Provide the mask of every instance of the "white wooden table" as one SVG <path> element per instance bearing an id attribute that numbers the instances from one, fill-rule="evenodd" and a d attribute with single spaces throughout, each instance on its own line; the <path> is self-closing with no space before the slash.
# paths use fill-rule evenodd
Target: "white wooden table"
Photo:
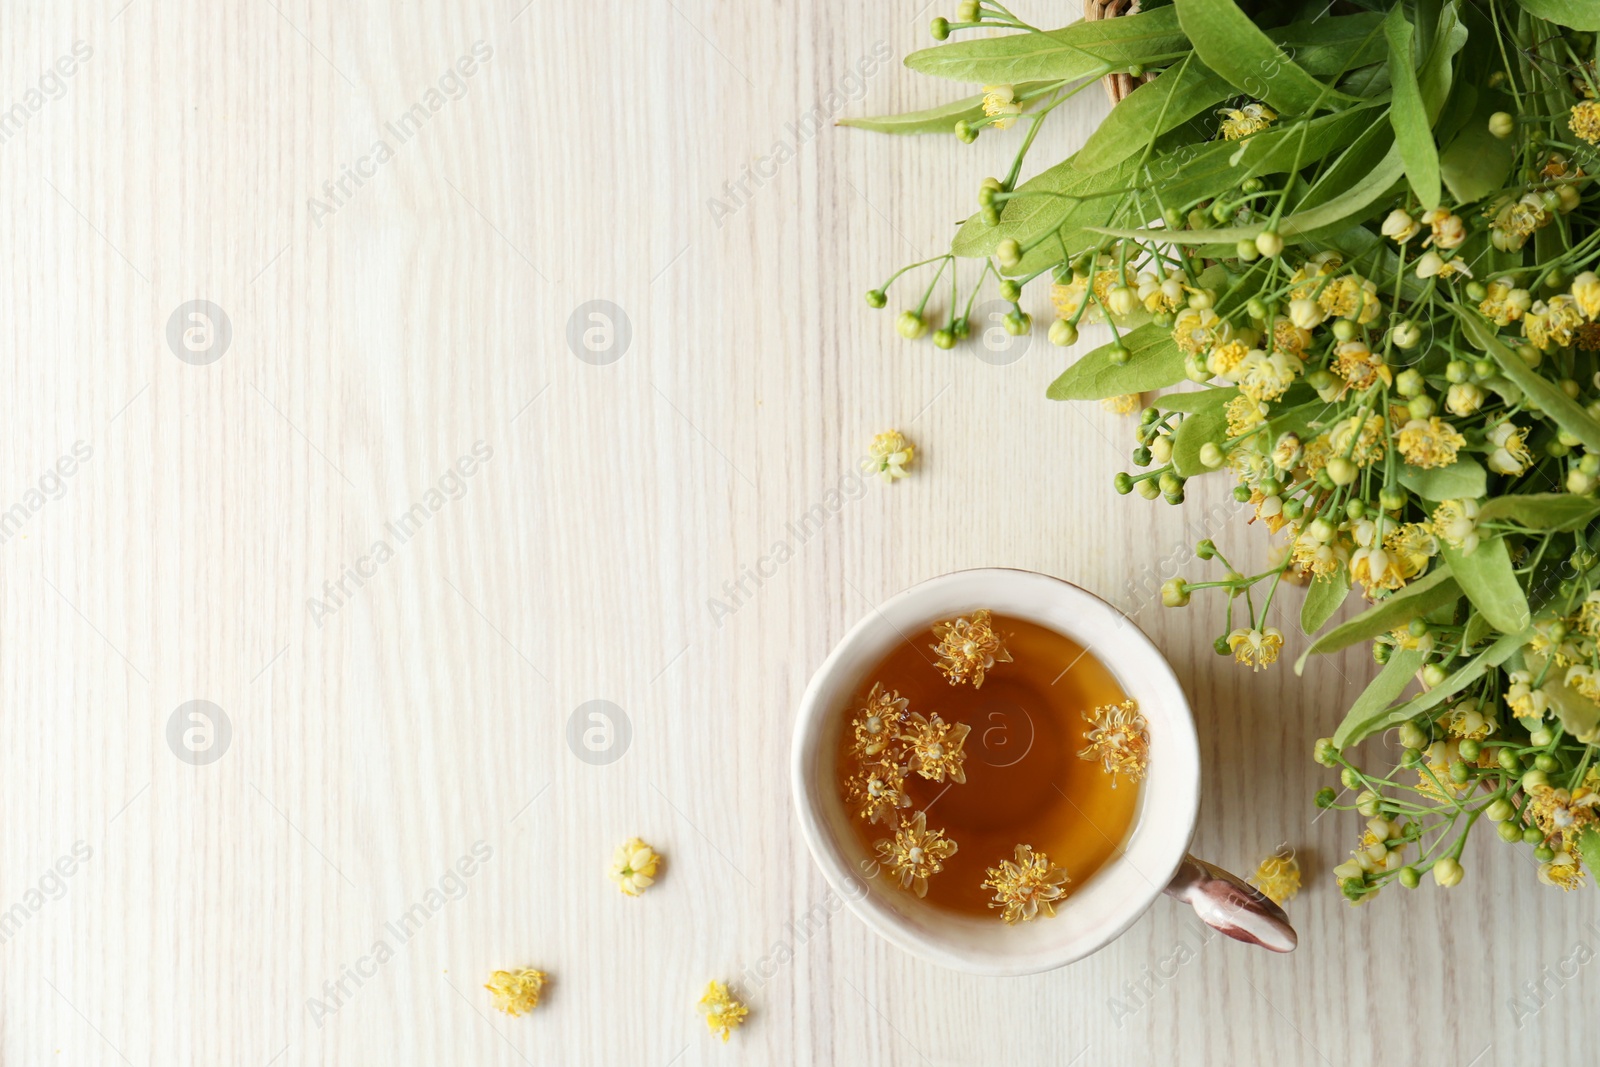
<path id="1" fill-rule="evenodd" d="M 1259 534 L 1204 524 L 1229 487 L 1193 485 L 1182 510 L 1114 496 L 1132 425 L 1091 407 L 1047 403 L 1042 389 L 1069 359 L 1041 336 L 1014 362 L 903 344 L 859 296 L 901 262 L 931 254 L 1009 156 L 1011 139 L 898 141 L 831 127 L 836 116 L 931 104 L 948 92 L 899 68 L 936 9 L 666 2 L 555 6 L 549 0 L 371 5 L 175 0 L 15 1 L 0 16 L 6 414 L 0 440 L 3 710 L 0 1061 L 10 1065 L 582 1063 L 1572 1063 L 1594 1048 L 1598 897 L 1553 894 L 1485 832 L 1456 891 L 1393 892 L 1355 913 L 1329 878 L 1359 830 L 1351 816 L 1315 818 L 1310 795 L 1331 780 L 1308 756 L 1371 671 L 1361 656 L 1254 676 L 1213 655 L 1210 609 L 1164 612 L 1145 589 L 1204 532 L 1243 556 L 1265 557 Z M 1212 939 L 1165 899 L 1122 940 L 1082 965 L 1032 979 L 984 980 L 933 969 L 878 942 L 846 911 L 805 939 L 790 924 L 826 893 L 798 837 L 785 773 L 793 709 L 811 670 L 853 621 L 898 588 L 955 568 L 998 563 L 1067 576 L 1121 604 L 1166 648 L 1196 703 L 1208 779 L 1195 851 L 1242 872 L 1283 841 L 1303 856 L 1308 889 L 1291 905 L 1303 948 L 1283 959 Z M 836 497 L 873 433 L 897 425 L 919 446 L 915 478 Z M 727 1048 L 710 1038 L 693 1005 L 708 979 L 743 977 L 754 1015 Z M 526 964 L 551 972 L 545 1004 L 521 1020 L 492 1013 L 481 985 L 490 970 Z M 612 846 L 637 833 L 668 856 L 658 887 L 626 900 L 603 877 Z M 1107 106 L 1088 92 L 1038 148 L 1041 160 L 1083 138 Z M 594 700 L 613 702 L 612 731 L 582 738 Z M 1511 1007 L 1523 983 L 1543 983 L 1544 1012 Z M 803 537 L 788 527 L 821 503 L 825 515 Z"/>

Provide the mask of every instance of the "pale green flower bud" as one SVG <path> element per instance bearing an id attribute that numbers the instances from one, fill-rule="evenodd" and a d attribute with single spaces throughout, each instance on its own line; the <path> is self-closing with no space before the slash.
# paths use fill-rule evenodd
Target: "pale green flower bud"
<path id="1" fill-rule="evenodd" d="M 1183 607 L 1190 603 L 1191 596 L 1185 581 L 1181 578 L 1174 578 L 1164 583 L 1161 587 L 1161 597 L 1163 605 L 1170 608 Z"/>
<path id="2" fill-rule="evenodd" d="M 1328 462 L 1326 469 L 1335 485 L 1342 486 L 1351 484 L 1359 474 L 1359 469 L 1351 460 L 1339 455 Z"/>
<path id="3" fill-rule="evenodd" d="M 1225 461 L 1225 456 L 1220 447 L 1213 442 L 1208 442 L 1200 448 L 1199 457 L 1201 463 L 1210 469 L 1216 469 L 1222 466 Z"/>
<path id="4" fill-rule="evenodd" d="M 919 338 L 926 332 L 927 324 L 917 312 L 910 310 L 906 310 L 898 317 L 896 327 L 901 336 L 909 340 L 913 340 Z"/>
<path id="5" fill-rule="evenodd" d="M 1434 863 L 1433 874 L 1436 884 L 1442 887 L 1447 888 L 1460 884 L 1464 877 L 1464 870 L 1458 861 L 1449 857 L 1444 857 Z"/>
<path id="6" fill-rule="evenodd" d="M 1423 749 L 1428 743 L 1428 735 L 1416 723 L 1408 721 L 1400 725 L 1398 733 L 1399 741 L 1404 748 L 1413 749 Z"/>
<path id="7" fill-rule="evenodd" d="M 1052 323 L 1047 335 L 1050 343 L 1055 346 L 1064 347 L 1074 344 L 1078 339 L 1078 330 L 1071 322 L 1059 319 Z"/>
<path id="8" fill-rule="evenodd" d="M 1262 255 L 1268 258 L 1275 258 L 1282 254 L 1284 247 L 1284 241 L 1278 233 L 1269 230 L 1263 232 L 1257 236 L 1255 243 L 1258 250 Z"/>
<path id="9" fill-rule="evenodd" d="M 1375 817 L 1379 812 L 1381 799 L 1377 794 L 1369 790 L 1364 790 L 1356 797 L 1356 809 L 1359 814 L 1368 817 Z"/>
<path id="10" fill-rule="evenodd" d="M 1490 116 L 1488 122 L 1488 128 L 1491 135 L 1498 139 L 1503 140 L 1511 136 L 1515 129 L 1515 121 L 1512 115 L 1504 111 L 1497 111 Z"/>
<path id="11" fill-rule="evenodd" d="M 1172 439 L 1170 435 L 1159 435 L 1150 444 L 1151 455 L 1156 463 L 1163 464 L 1170 462 L 1173 449 Z"/>
<path id="12" fill-rule="evenodd" d="M 1393 339 L 1395 346 L 1403 350 L 1410 350 L 1421 342 L 1421 330 L 1414 321 L 1406 320 L 1396 325 L 1393 331 Z M 1417 379 L 1420 381 L 1420 374 Z"/>

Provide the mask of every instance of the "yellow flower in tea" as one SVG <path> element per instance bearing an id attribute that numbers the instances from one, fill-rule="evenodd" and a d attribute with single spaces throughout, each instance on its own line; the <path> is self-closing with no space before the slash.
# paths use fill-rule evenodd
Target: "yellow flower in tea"
<path id="1" fill-rule="evenodd" d="M 863 760 L 877 759 L 892 747 L 898 738 L 899 728 L 906 718 L 908 701 L 893 690 L 887 690 L 879 683 L 874 683 L 863 706 L 857 712 L 852 724 L 853 736 L 852 754 Z"/>
<path id="2" fill-rule="evenodd" d="M 1508 685 L 1504 698 L 1514 715 L 1520 719 L 1542 720 L 1549 707 L 1549 699 L 1543 688 L 1532 686 L 1532 675 L 1527 671 L 1515 670 L 1508 673 Z"/>
<path id="3" fill-rule="evenodd" d="M 1394 384 L 1392 372 L 1380 354 L 1372 352 L 1365 342 L 1356 340 L 1338 344 L 1336 349 L 1337 357 L 1334 367 L 1350 388 L 1363 392 L 1380 382 L 1386 386 Z"/>
<path id="4" fill-rule="evenodd" d="M 908 724 L 909 730 L 899 736 L 906 745 L 908 768 L 925 779 L 943 782 L 947 776 L 956 783 L 965 784 L 963 744 L 970 730 L 970 725 L 945 723 L 936 712 L 925 719 L 921 714 L 911 713 Z"/>
<path id="5" fill-rule="evenodd" d="M 636 837 L 630 839 L 615 850 L 608 875 L 625 895 L 636 896 L 652 885 L 658 870 L 660 856 L 644 841 Z"/>
<path id="6" fill-rule="evenodd" d="M 1222 109 L 1218 112 L 1222 117 L 1219 124 L 1220 132 L 1223 138 L 1230 141 L 1243 139 L 1269 127 L 1278 116 L 1272 109 L 1261 103 L 1251 102 L 1238 109 Z"/>
<path id="7" fill-rule="evenodd" d="M 1525 433 L 1508 420 L 1496 426 L 1485 435 L 1492 449 L 1486 465 L 1498 474 L 1521 475 L 1534 460 L 1525 442 Z"/>
<path id="8" fill-rule="evenodd" d="M 1439 539 L 1469 555 L 1474 551 L 1480 542 L 1480 536 L 1477 531 L 1477 520 L 1479 512 L 1479 503 L 1474 499 L 1443 500 L 1432 514 L 1431 530 Z"/>
<path id="9" fill-rule="evenodd" d="M 958 852 L 958 843 L 945 837 L 943 830 L 929 831 L 926 826 L 926 812 L 920 811 L 911 819 L 901 821 L 893 838 L 879 839 L 874 845 L 878 858 L 903 888 L 912 890 L 918 897 L 926 897 L 929 877 L 943 870 L 943 862 Z"/>
<path id="10" fill-rule="evenodd" d="M 1238 663 L 1251 666 L 1255 672 L 1276 661 L 1284 641 L 1282 632 L 1272 626 L 1263 629 L 1247 628 L 1235 628 L 1227 637 L 1227 645 Z"/>
<path id="11" fill-rule="evenodd" d="M 914 447 L 899 431 L 891 430 L 875 436 L 869 448 L 869 457 L 861 462 L 862 470 L 868 473 L 877 473 L 887 483 L 907 476 L 907 469 L 914 457 Z"/>
<path id="12" fill-rule="evenodd" d="M 1127 699 L 1117 704 L 1102 706 L 1082 714 L 1089 727 L 1084 736 L 1088 745 L 1077 753 L 1081 759 L 1099 763 L 1105 772 L 1112 775 L 1112 788 L 1116 787 L 1118 774 L 1126 774 L 1134 783 L 1143 779 L 1147 768 L 1150 748 L 1147 722 L 1132 699 Z"/>
<path id="13" fill-rule="evenodd" d="M 981 887 L 995 890 L 990 907 L 1003 909 L 1001 917 L 1009 925 L 1022 921 L 1031 921 L 1041 914 L 1052 918 L 1054 914 L 1054 904 L 1064 896 L 1064 885 L 1071 882 L 1067 871 L 1051 862 L 1043 852 L 1035 852 L 1028 844 L 1017 844 L 1013 860 L 1002 860 L 998 867 L 989 867 Z"/>
<path id="14" fill-rule="evenodd" d="M 1559 842 L 1564 848 L 1573 846 L 1583 831 L 1600 823 L 1600 814 L 1595 810 L 1600 801 L 1600 794 L 1584 787 L 1571 791 L 1547 785 L 1536 785 L 1529 792 L 1529 804 L 1528 813 L 1534 823 L 1545 836 L 1546 843 Z"/>
<path id="15" fill-rule="evenodd" d="M 1247 881 L 1275 903 L 1281 905 L 1296 896 L 1301 886 L 1301 873 L 1297 860 L 1292 851 L 1281 851 L 1261 861 L 1254 875 Z"/>
<path id="16" fill-rule="evenodd" d="M 1600 105 L 1591 100 L 1585 100 L 1573 106 L 1569 114 L 1569 125 L 1575 135 L 1591 144 L 1600 144 Z"/>
<path id="17" fill-rule="evenodd" d="M 845 781 L 847 794 L 854 803 L 858 816 L 869 823 L 876 822 L 892 825 L 900 809 L 910 806 L 911 800 L 905 789 L 905 768 L 890 758 L 865 763 Z"/>
<path id="18" fill-rule="evenodd" d="M 519 1016 L 537 1007 L 547 976 L 544 971 L 528 968 L 512 971 L 498 970 L 493 972 L 484 988 L 493 994 L 495 1007 L 511 1016 Z"/>
<path id="19" fill-rule="evenodd" d="M 991 613 L 986 609 L 979 609 L 969 618 L 963 617 L 934 624 L 932 630 L 939 643 L 929 646 L 939 658 L 938 669 L 944 673 L 951 686 L 970 681 L 975 689 L 981 687 L 987 672 L 998 663 L 1008 663 L 1012 661 L 1001 636 L 994 628 Z"/>
<path id="20" fill-rule="evenodd" d="M 1435 468 L 1449 466 L 1456 462 L 1458 451 L 1466 442 L 1465 438 L 1448 423 L 1436 416 L 1425 419 L 1410 419 L 1396 437 L 1397 447 L 1407 463 L 1420 468 Z"/>
<path id="21" fill-rule="evenodd" d="M 1569 851 L 1559 851 L 1549 861 L 1541 864 L 1537 872 L 1537 877 L 1541 883 L 1570 891 L 1581 887 L 1584 883 L 1584 872 L 1577 859 Z"/>
<path id="22" fill-rule="evenodd" d="M 1137 393 L 1119 395 L 1105 398 L 1100 401 L 1102 409 L 1116 415 L 1128 415 L 1138 410 L 1142 405 L 1142 395 Z"/>
<path id="23" fill-rule="evenodd" d="M 1010 85 L 986 85 L 984 89 L 984 95 L 982 104 L 985 115 L 991 119 L 994 128 L 1002 130 L 1010 128 L 1022 111 L 1021 105 L 1016 102 L 1014 88 Z"/>
<path id="24" fill-rule="evenodd" d="M 712 1034 L 720 1037 L 725 1044 L 733 1031 L 742 1026 L 750 1010 L 721 982 L 711 980 L 697 1006 L 697 1010 L 705 1016 L 708 1027 Z"/>

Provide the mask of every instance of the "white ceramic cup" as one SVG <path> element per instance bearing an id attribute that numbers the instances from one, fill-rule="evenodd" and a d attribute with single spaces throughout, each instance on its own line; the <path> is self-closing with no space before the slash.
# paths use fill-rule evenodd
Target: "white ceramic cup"
<path id="1" fill-rule="evenodd" d="M 869 927 L 900 948 L 938 964 L 973 973 L 1002 976 L 1041 972 L 1082 959 L 1123 934 L 1164 891 L 1192 904 L 1202 920 L 1235 938 L 1279 951 L 1293 950 L 1297 939 L 1282 910 L 1250 886 L 1187 853 L 1196 820 L 1200 789 L 1199 750 L 1189 704 L 1165 657 L 1133 623 L 1105 601 L 1065 581 L 1034 572 L 980 568 L 933 578 L 893 597 L 854 626 L 815 673 L 801 701 L 792 749 L 793 790 L 802 833 L 825 878 Z M 971 917 L 939 909 L 875 875 L 876 864 L 849 826 L 851 816 L 837 790 L 835 764 L 851 701 L 868 674 L 899 642 L 928 638 L 931 624 L 982 609 L 1031 621 L 1072 638 L 1105 664 L 1148 722 L 1151 754 L 1134 824 L 1118 853 L 1072 892 L 1053 917 L 1008 926 L 995 917 Z"/>

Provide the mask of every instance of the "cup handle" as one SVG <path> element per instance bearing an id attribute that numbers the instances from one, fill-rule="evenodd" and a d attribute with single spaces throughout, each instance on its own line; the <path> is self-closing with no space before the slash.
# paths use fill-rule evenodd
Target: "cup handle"
<path id="1" fill-rule="evenodd" d="M 1186 854 L 1170 884 L 1165 889 L 1165 893 L 1191 905 L 1201 921 L 1234 939 L 1282 953 L 1294 951 L 1298 938 L 1283 909 L 1259 891 L 1234 875 L 1191 855 Z"/>

